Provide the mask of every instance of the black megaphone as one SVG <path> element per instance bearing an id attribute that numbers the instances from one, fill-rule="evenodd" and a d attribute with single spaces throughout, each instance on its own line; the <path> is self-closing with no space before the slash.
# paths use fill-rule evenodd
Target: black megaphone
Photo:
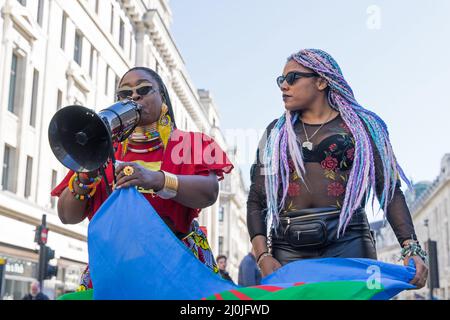
<path id="1" fill-rule="evenodd" d="M 109 158 L 114 157 L 113 143 L 125 140 L 137 126 L 140 120 L 142 106 L 132 100 L 127 99 L 116 103 L 108 108 L 97 113 L 92 110 L 82 106 L 76 105 L 67 106 L 56 112 L 50 122 L 48 133 L 49 141 L 51 149 L 58 160 L 66 167 L 76 172 L 90 172 L 102 168 Z"/>

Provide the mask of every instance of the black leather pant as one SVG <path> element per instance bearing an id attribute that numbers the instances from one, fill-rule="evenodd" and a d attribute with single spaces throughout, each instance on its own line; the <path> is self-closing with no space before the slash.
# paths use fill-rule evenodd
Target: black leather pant
<path id="1" fill-rule="evenodd" d="M 368 222 L 365 212 L 363 210 L 354 214 L 346 230 L 344 235 L 325 246 L 320 248 L 312 249 L 295 248 L 285 241 L 281 231 L 277 235 L 273 234 L 272 253 L 275 259 L 279 261 L 282 266 L 291 262 L 302 259 L 325 258 L 335 257 L 344 258 L 364 258 L 377 259 L 375 241 Z"/>

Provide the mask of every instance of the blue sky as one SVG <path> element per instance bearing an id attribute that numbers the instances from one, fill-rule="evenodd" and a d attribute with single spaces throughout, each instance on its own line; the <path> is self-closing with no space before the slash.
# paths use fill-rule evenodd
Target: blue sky
<path id="1" fill-rule="evenodd" d="M 432 180 L 438 175 L 442 156 L 450 151 L 450 99 L 450 0 L 420 1 L 375 1 L 355 0 L 337 1 L 325 0 L 318 2 L 298 0 L 281 0 L 277 1 L 259 0 L 170 0 L 173 15 L 172 34 L 183 56 L 190 75 L 196 87 L 210 90 L 218 106 L 223 130 L 249 128 L 262 130 L 274 119 L 280 116 L 284 109 L 280 93 L 274 80 L 282 71 L 287 56 L 302 48 L 320 48 L 330 53 L 339 63 L 360 104 L 380 115 L 388 125 L 394 150 L 407 175 L 415 180 Z M 241 167 L 248 186 L 248 164 L 243 163 Z M 252 154 L 257 146 L 248 146 Z"/>

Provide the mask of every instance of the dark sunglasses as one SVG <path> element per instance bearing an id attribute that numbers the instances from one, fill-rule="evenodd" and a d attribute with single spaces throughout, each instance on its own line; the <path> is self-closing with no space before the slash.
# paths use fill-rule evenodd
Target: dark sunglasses
<path id="1" fill-rule="evenodd" d="M 153 86 L 147 83 L 144 84 L 141 84 L 135 87 L 130 87 L 126 86 L 119 88 L 117 92 L 116 93 L 118 99 L 121 100 L 128 98 L 133 96 L 134 89 L 136 93 L 141 96 L 145 96 L 145 95 L 153 93 L 156 91 L 153 87 Z"/>
<path id="2" fill-rule="evenodd" d="M 321 76 L 315 73 L 306 73 L 293 71 L 288 73 L 284 76 L 283 75 L 278 77 L 277 78 L 276 80 L 279 87 L 281 88 L 283 82 L 285 81 L 290 85 L 294 85 L 295 81 L 303 77 L 306 78 L 316 77 L 320 77 Z"/>

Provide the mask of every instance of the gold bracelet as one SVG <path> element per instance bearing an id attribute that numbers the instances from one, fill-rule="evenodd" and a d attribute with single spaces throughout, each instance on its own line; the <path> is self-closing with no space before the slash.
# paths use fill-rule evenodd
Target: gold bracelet
<path id="1" fill-rule="evenodd" d="M 164 186 L 160 191 L 156 192 L 157 195 L 163 199 L 169 199 L 173 198 L 177 195 L 178 187 L 178 179 L 176 175 L 160 170 L 164 175 L 165 180 L 164 185 Z"/>

